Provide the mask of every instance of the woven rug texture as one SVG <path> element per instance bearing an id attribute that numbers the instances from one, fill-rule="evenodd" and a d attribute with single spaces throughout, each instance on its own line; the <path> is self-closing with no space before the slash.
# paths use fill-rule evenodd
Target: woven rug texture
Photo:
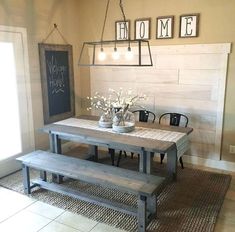
<path id="1" fill-rule="evenodd" d="M 176 182 L 169 183 L 162 187 L 159 194 L 157 204 L 157 215 L 149 224 L 147 231 L 151 232 L 155 231 L 166 232 L 178 231 L 183 232 L 210 232 L 214 230 L 216 220 L 222 205 L 225 195 L 230 183 L 231 177 L 228 175 L 215 173 L 188 168 L 182 169 L 178 166 L 178 178 Z M 89 203 L 46 190 L 36 188 L 32 191 L 31 197 L 66 210 L 83 215 L 94 220 L 105 223 L 124 230 L 132 232 L 137 231 L 137 222 L 136 217 L 125 214 L 117 211 L 93 204 Z M 120 192 L 116 190 L 102 188 L 102 187 L 68 179 L 63 184 L 74 188 L 78 188 L 83 191 L 88 193 L 115 201 L 124 203 L 128 205 L 136 206 L 137 202 L 136 196 Z M 20 171 L 0 179 L 0 185 L 7 188 L 23 193 L 22 174 Z M 137 159 L 131 159 L 128 157 L 122 159 L 120 166 L 126 168 L 137 170 L 138 164 Z M 154 174 L 164 174 L 165 166 L 154 161 Z M 34 170 L 30 170 L 31 180 L 39 177 L 39 173 Z M 110 163 L 110 159 L 102 161 Z"/>

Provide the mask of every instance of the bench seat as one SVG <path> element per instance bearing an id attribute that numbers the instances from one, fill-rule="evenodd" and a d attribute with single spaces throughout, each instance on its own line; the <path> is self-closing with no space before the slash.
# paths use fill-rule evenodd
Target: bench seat
<path id="1" fill-rule="evenodd" d="M 94 162 L 57 154 L 45 151 L 38 150 L 18 158 L 16 159 L 22 162 L 23 178 L 24 190 L 26 194 L 30 194 L 32 188 L 38 186 L 42 188 L 68 195 L 79 199 L 98 204 L 133 215 L 137 216 L 138 224 L 138 231 L 145 231 L 146 227 L 152 216 L 156 215 L 157 201 L 156 193 L 158 188 L 163 182 L 165 178 L 124 169 Z M 89 195 L 78 190 L 70 189 L 60 184 L 47 182 L 47 178 L 46 174 L 47 172 L 97 185 L 107 188 L 116 189 L 128 193 L 136 195 L 138 198 L 138 202 L 137 209 L 134 208 L 121 203 L 109 201 L 108 199 L 102 199 L 98 197 Z M 41 179 L 34 181 L 32 185 L 30 182 L 29 168 L 33 168 L 42 171 Z"/>

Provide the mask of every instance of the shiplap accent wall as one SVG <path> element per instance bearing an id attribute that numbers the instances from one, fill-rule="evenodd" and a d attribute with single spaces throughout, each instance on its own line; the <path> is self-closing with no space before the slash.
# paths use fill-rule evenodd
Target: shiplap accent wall
<path id="1" fill-rule="evenodd" d="M 158 46 L 151 46 L 152 57 L 154 63 L 153 67 L 92 67 L 90 71 L 91 87 L 91 95 L 98 91 L 103 94 L 107 94 L 108 89 L 111 88 L 118 90 L 121 86 L 124 89 L 132 88 L 134 92 L 148 94 L 148 99 L 143 105 L 148 109 L 155 112 L 158 117 L 165 112 L 177 112 L 186 114 L 189 118 L 189 126 L 193 127 L 194 131 L 190 136 L 191 148 L 187 155 L 191 155 L 220 160 L 220 153 L 223 119 L 224 100 L 225 92 L 227 64 L 228 58 L 231 48 L 231 43 L 225 43 L 223 44 L 204 44 L 182 45 Z"/>

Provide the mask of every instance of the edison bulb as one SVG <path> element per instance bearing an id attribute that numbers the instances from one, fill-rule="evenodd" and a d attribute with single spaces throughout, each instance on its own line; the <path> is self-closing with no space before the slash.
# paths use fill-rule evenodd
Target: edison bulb
<path id="1" fill-rule="evenodd" d="M 98 59 L 101 61 L 105 60 L 106 58 L 106 54 L 103 49 L 102 47 L 98 55 Z"/>
<path id="2" fill-rule="evenodd" d="M 130 47 L 128 47 L 128 51 L 126 52 L 125 56 L 127 60 L 132 60 L 133 58 L 133 53 Z"/>
<path id="3" fill-rule="evenodd" d="M 120 56 L 119 52 L 118 52 L 116 47 L 115 46 L 114 51 L 112 54 L 112 58 L 115 60 L 118 60 Z"/>

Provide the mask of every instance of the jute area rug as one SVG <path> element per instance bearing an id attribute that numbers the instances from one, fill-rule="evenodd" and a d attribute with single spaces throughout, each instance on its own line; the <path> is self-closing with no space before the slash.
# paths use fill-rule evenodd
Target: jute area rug
<path id="1" fill-rule="evenodd" d="M 158 199 L 158 215 L 152 220 L 147 229 L 148 232 L 155 231 L 170 232 L 174 231 L 201 232 L 210 232 L 214 230 L 215 224 L 231 179 L 229 175 L 220 174 L 186 168 L 182 170 L 179 166 L 178 178 L 177 182 L 168 183 L 161 190 Z M 63 195 L 40 189 L 35 189 L 32 194 L 31 197 L 66 210 L 83 215 L 94 220 L 108 224 L 127 231 L 137 231 L 137 221 L 135 217 L 113 210 L 93 204 L 71 198 Z M 66 180 L 64 184 L 74 188 L 78 188 L 86 192 L 116 201 L 123 202 L 129 205 L 136 205 L 136 197 L 132 195 L 120 192 L 110 189 L 104 189 L 100 187 L 77 181 L 70 180 Z M 22 178 L 21 172 L 17 172 L 9 176 L 0 179 L 0 185 L 13 190 L 23 193 Z M 121 168 L 137 169 L 137 159 L 131 159 L 129 157 L 121 159 Z M 165 166 L 155 162 L 154 167 L 155 174 L 164 174 Z M 31 171 L 31 179 L 38 178 L 38 171 Z M 110 159 L 106 158 L 102 162 L 110 163 Z"/>

